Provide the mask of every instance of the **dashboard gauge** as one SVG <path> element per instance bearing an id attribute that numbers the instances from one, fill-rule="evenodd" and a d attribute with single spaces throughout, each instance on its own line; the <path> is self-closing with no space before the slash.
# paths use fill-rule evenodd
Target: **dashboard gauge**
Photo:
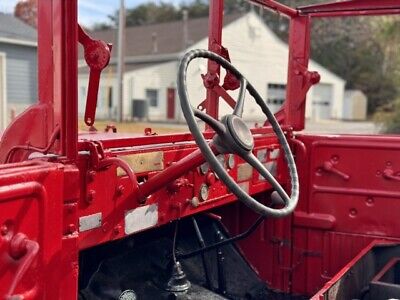
<path id="1" fill-rule="evenodd" d="M 266 162 L 267 160 L 268 155 L 267 157 L 268 152 L 267 149 L 261 149 L 263 150 L 259 150 L 257 153 L 257 159 L 261 162 Z"/>
<path id="2" fill-rule="evenodd" d="M 203 163 L 200 167 L 199 166 L 200 172 L 203 175 L 207 174 L 209 170 L 209 166 L 208 162 Z"/>
<path id="3" fill-rule="evenodd" d="M 270 158 L 273 159 L 277 159 L 279 157 L 280 153 L 280 149 L 275 149 L 271 151 L 270 154 Z"/>
<path id="4" fill-rule="evenodd" d="M 225 160 L 225 155 L 223 154 L 219 154 L 217 157 L 217 159 L 221 165 L 225 170 L 226 166 L 225 168 L 226 165 Z M 219 180 L 219 178 L 218 174 L 215 173 L 215 177 Z"/>
<path id="5" fill-rule="evenodd" d="M 235 158 L 234 154 L 229 154 L 228 159 L 228 166 L 231 170 L 232 169 L 235 167 Z"/>
<path id="6" fill-rule="evenodd" d="M 225 155 L 223 154 L 219 154 L 217 157 L 218 160 L 224 169 L 225 169 Z"/>
<path id="7" fill-rule="evenodd" d="M 207 185 L 206 184 L 202 184 L 200 187 L 200 193 L 199 191 L 200 200 L 203 201 L 207 200 L 208 198 L 209 193 L 209 189 Z"/>

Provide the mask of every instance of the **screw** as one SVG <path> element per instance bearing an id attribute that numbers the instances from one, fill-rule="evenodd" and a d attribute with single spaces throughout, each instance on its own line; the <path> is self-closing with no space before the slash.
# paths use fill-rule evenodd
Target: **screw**
<path id="1" fill-rule="evenodd" d="M 120 233 L 121 229 L 121 225 L 118 225 L 114 227 L 113 231 L 114 235 L 118 235 Z"/>
<path id="2" fill-rule="evenodd" d="M 339 161 L 339 157 L 336 155 L 335 154 L 332 158 L 332 161 L 336 163 Z"/>
<path id="3" fill-rule="evenodd" d="M 353 209 L 350 209 L 350 215 L 351 217 L 355 217 L 357 214 L 357 210 L 355 208 L 351 208 Z"/>
<path id="4" fill-rule="evenodd" d="M 72 223 L 68 225 L 68 232 L 71 234 L 75 232 L 76 231 L 76 227 L 74 223 L 73 225 Z"/>

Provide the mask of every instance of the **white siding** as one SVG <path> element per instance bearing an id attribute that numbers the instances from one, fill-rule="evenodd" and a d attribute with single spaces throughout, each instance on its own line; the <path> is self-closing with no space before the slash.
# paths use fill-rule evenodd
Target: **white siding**
<path id="1" fill-rule="evenodd" d="M 177 61 L 164 63 L 154 66 L 136 70 L 126 73 L 124 81 L 125 87 L 125 94 L 124 115 L 126 119 L 130 119 L 132 110 L 131 105 L 131 99 L 146 99 L 146 89 L 154 89 L 158 91 L 158 107 L 148 107 L 148 116 L 150 121 L 159 121 L 166 120 L 167 108 L 167 88 L 176 88 L 177 66 Z M 178 112 L 179 100 L 176 95 L 175 103 L 176 107 L 174 111 Z"/>
<path id="2" fill-rule="evenodd" d="M 320 65 L 313 61 L 310 61 L 309 70 L 318 71 L 321 76 L 321 80 L 320 84 L 325 85 L 323 84 L 328 84 L 332 85 L 333 89 L 331 105 L 331 119 L 343 119 L 343 108 L 344 94 L 345 86 L 346 82 L 342 79 L 328 70 L 324 68 Z M 308 99 L 306 103 L 306 118 L 312 118 L 312 104 L 313 94 L 314 88 L 312 88 L 308 94 Z"/>
<path id="3" fill-rule="evenodd" d="M 0 52 L 0 135 L 1 137 L 1 132 L 6 128 L 7 122 L 7 114 L 6 87 L 5 83 L 6 79 L 6 57 L 5 53 Z"/>
<path id="4" fill-rule="evenodd" d="M 7 64 L 6 68 L 7 80 L 7 100 L 9 104 L 21 104 L 28 105 L 37 102 L 37 51 L 36 47 L 30 47 L 19 45 L 0 43 L 0 52 L 6 53 Z"/>
<path id="5" fill-rule="evenodd" d="M 267 101 L 268 84 L 287 84 L 288 46 L 277 37 L 263 22 L 256 14 L 251 12 L 227 26 L 223 30 L 223 45 L 228 48 L 232 62 L 247 78 L 254 86 L 263 98 Z M 157 89 L 159 93 L 159 106 L 155 108 L 149 107 L 149 119 L 156 121 L 166 120 L 167 106 L 167 88 L 176 86 L 178 61 L 173 61 L 125 73 L 124 84 L 125 91 L 124 115 L 127 120 L 131 118 L 131 99 L 144 99 L 146 89 Z M 331 105 L 332 118 L 342 118 L 343 106 L 344 81 L 337 76 L 311 60 L 310 70 L 319 72 L 321 76 L 321 83 L 331 85 L 333 89 L 333 97 Z M 189 95 L 193 105 L 196 106 L 205 99 L 206 92 L 200 76 L 206 73 L 207 60 L 194 60 L 189 66 L 187 79 Z M 244 118 L 255 121 L 264 120 L 265 118 L 258 106 L 252 98 L 247 96 L 244 114 Z M 177 121 L 184 122 L 177 93 L 175 104 L 176 104 L 175 115 Z M 208 39 L 206 38 L 193 45 L 188 51 L 192 49 L 207 49 Z M 220 107 L 220 116 L 230 113 L 232 109 L 221 100 Z M 312 100 L 306 104 L 306 117 L 311 117 L 312 111 Z M 85 76 L 80 76 L 80 86 L 81 86 Z M 237 91 L 230 93 L 236 99 Z M 312 89 L 308 96 L 312 98 Z M 104 84 L 104 75 L 101 83 Z M 115 92 L 115 80 L 113 84 Z M 84 107 L 80 104 L 80 110 Z M 98 112 L 99 117 L 103 114 Z M 88 85 L 84 82 L 83 86 Z"/>
<path id="6" fill-rule="evenodd" d="M 254 86 L 260 94 L 266 101 L 267 97 L 268 84 L 287 84 L 288 48 L 287 44 L 280 40 L 263 22 L 256 14 L 251 12 L 238 20 L 225 27 L 223 31 L 223 45 L 228 48 L 232 62 L 247 78 Z M 321 66 L 311 60 L 309 69 L 313 71 L 318 71 L 321 76 L 321 83 L 326 84 L 331 84 L 333 87 L 332 118 L 342 118 L 342 113 L 343 97 L 345 81 Z M 204 99 L 204 89 L 200 80 L 198 80 L 200 73 L 204 73 L 206 62 L 202 62 L 194 63 L 189 72 L 193 76 L 187 80 L 190 82 L 197 81 L 189 85 L 189 90 L 192 94 L 193 104 L 197 104 Z M 244 117 L 253 120 L 265 119 L 261 111 L 252 99 L 248 97 L 246 104 Z M 202 48 L 207 48 L 208 40 L 204 39 L 191 47 L 191 49 Z M 227 105 L 221 103 L 220 110 L 221 116 L 231 111 Z M 312 110 L 311 106 L 312 100 L 307 101 L 306 117 L 311 117 Z M 312 99 L 312 90 L 308 97 Z M 238 93 L 231 93 L 235 97 Z"/>

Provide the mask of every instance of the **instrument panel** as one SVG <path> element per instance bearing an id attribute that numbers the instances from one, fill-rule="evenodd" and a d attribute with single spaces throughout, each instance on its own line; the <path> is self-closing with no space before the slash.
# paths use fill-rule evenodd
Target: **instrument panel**
<path id="1" fill-rule="evenodd" d="M 154 193 L 140 201 L 134 200 L 132 196 L 132 185 L 128 177 L 123 170 L 115 166 L 111 166 L 101 171 L 90 170 L 87 154 L 81 153 L 79 167 L 82 175 L 83 191 L 78 206 L 79 234 L 81 248 L 86 248 L 165 224 L 174 220 L 190 215 L 204 212 L 213 208 L 233 202 L 238 200 L 230 192 L 209 166 L 207 162 L 195 167 L 180 177 L 170 182 Z M 140 185 L 198 149 L 193 142 L 172 144 L 114 148 L 109 153 L 125 161 L 134 171 Z M 271 190 L 271 186 L 247 163 L 238 156 L 231 154 L 219 154 L 218 159 L 227 172 L 240 186 L 248 194 L 253 195 Z M 279 182 L 284 183 L 286 172 L 282 159 L 281 151 L 276 137 L 271 135 L 261 135 L 255 138 L 255 147 L 253 152 L 275 177 Z"/>

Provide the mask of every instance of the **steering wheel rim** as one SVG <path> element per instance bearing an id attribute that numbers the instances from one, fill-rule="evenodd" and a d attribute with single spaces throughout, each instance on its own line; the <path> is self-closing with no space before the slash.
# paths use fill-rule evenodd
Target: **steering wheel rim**
<path id="1" fill-rule="evenodd" d="M 263 216 L 278 217 L 283 217 L 288 215 L 293 212 L 297 205 L 299 193 L 299 184 L 296 165 L 286 138 L 275 117 L 262 98 L 255 89 L 235 67 L 228 61 L 222 57 L 210 51 L 198 49 L 200 50 L 192 50 L 186 53 L 180 62 L 177 81 L 177 87 L 182 110 L 190 131 L 206 160 L 220 179 L 236 197 L 251 209 Z M 190 62 L 196 58 L 203 58 L 212 60 L 234 75 L 241 81 L 241 86 L 237 103 L 233 114 L 222 117 L 221 122 L 201 111 L 192 107 L 189 100 L 186 81 L 187 70 Z M 246 89 L 254 99 L 268 119 L 281 145 L 288 168 L 291 181 L 291 196 L 289 197 L 286 192 L 260 161 L 253 155 L 254 142 L 251 134 L 251 141 L 248 134 L 249 130 L 241 118 L 243 112 L 244 98 Z M 236 183 L 219 162 L 216 156 L 198 126 L 195 117 L 199 118 L 208 124 L 215 130 L 216 134 L 213 140 L 213 144 L 222 154 L 233 150 L 235 154 L 239 155 L 261 174 L 272 186 L 286 203 L 283 208 L 273 208 L 266 206 L 259 202 L 247 193 Z"/>

